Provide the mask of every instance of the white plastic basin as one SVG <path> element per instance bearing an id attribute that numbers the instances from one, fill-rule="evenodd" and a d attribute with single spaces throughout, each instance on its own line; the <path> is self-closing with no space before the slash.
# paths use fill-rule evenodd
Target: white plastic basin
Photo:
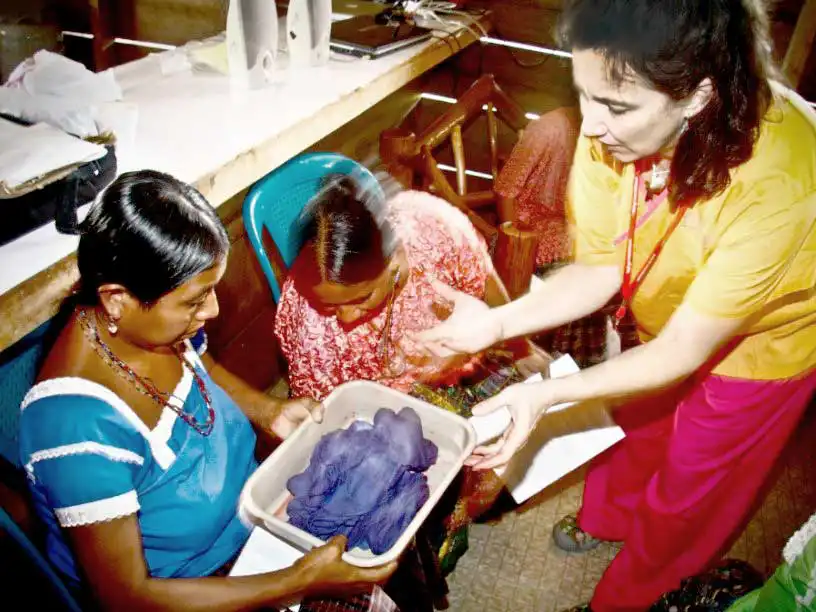
<path id="1" fill-rule="evenodd" d="M 336 430 L 348 427 L 353 421 L 361 419 L 372 423 L 375 413 L 381 408 L 388 408 L 397 412 L 405 406 L 411 407 L 420 418 L 424 436 L 438 446 L 438 460 L 425 472 L 430 490 L 429 498 L 392 547 L 380 555 L 358 548 L 347 551 L 343 557 L 346 562 L 361 567 L 373 567 L 387 563 L 399 557 L 428 515 L 457 474 L 476 444 L 476 433 L 468 420 L 418 399 L 376 383 L 367 381 L 353 381 L 337 387 L 324 401 L 325 415 L 322 423 L 305 422 L 264 461 L 246 483 L 241 496 L 241 513 L 255 523 L 264 525 L 270 532 L 303 551 L 322 545 L 324 541 L 290 524 L 287 519 L 286 506 L 291 498 L 286 486 L 289 478 L 304 471 L 308 466 L 313 450 L 324 435 Z"/>

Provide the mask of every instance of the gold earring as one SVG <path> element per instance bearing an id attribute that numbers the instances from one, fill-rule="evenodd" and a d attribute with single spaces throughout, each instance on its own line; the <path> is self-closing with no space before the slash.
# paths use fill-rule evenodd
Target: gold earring
<path id="1" fill-rule="evenodd" d="M 108 332 L 112 335 L 116 335 L 118 331 L 118 326 L 114 320 L 110 319 L 108 323 L 107 328 Z"/>

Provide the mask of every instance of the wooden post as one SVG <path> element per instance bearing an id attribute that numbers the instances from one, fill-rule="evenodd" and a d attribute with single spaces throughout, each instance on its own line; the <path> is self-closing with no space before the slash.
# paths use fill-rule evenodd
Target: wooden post
<path id="1" fill-rule="evenodd" d="M 816 0 L 806 0 L 801 10 L 783 62 L 783 70 L 789 81 L 792 88 L 798 89 L 799 83 L 812 50 L 816 33 Z"/>
<path id="2" fill-rule="evenodd" d="M 511 299 L 515 299 L 527 292 L 535 269 L 538 237 L 534 232 L 519 228 L 511 222 L 504 222 L 498 228 L 498 233 L 493 260 L 498 274 L 505 285 Z"/>
<path id="3" fill-rule="evenodd" d="M 462 132 L 462 128 L 461 124 L 455 124 L 452 129 L 451 134 L 451 142 L 456 170 L 457 192 L 459 196 L 465 196 L 467 192 L 467 187 L 466 170 Z"/>
<path id="4" fill-rule="evenodd" d="M 403 160 L 414 158 L 418 153 L 415 133 L 402 128 L 391 128 L 383 131 L 380 136 L 380 157 L 390 175 L 405 187 L 411 189 L 414 185 L 414 169 L 409 165 Z"/>
<path id="5" fill-rule="evenodd" d="M 135 0 L 88 0 L 90 28 L 94 37 L 92 43 L 94 70 L 101 71 L 119 64 L 137 59 L 145 55 L 146 51 L 136 46 L 118 45 L 113 41 L 117 37 L 137 39 L 135 8 Z"/>
<path id="6" fill-rule="evenodd" d="M 489 102 L 487 105 L 487 116 L 488 136 L 491 158 L 491 172 L 493 176 L 494 185 L 498 177 L 499 170 L 498 163 L 498 126 L 493 103 Z"/>
<path id="7" fill-rule="evenodd" d="M 516 198 L 513 196 L 506 196 L 502 194 L 496 193 L 495 202 L 496 207 L 499 217 L 500 223 L 509 222 L 517 222 L 516 213 Z"/>
<path id="8" fill-rule="evenodd" d="M 111 17 L 108 5 L 104 0 L 89 0 L 90 21 L 91 31 L 94 37 L 92 43 L 94 70 L 101 71 L 111 67 L 115 63 L 112 57 L 112 53 L 113 39 L 116 34 L 112 31 L 111 22 Z"/>

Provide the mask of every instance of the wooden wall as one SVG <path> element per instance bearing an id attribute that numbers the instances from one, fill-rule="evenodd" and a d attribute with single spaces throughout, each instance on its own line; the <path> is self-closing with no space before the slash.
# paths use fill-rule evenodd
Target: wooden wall
<path id="1" fill-rule="evenodd" d="M 188 41 L 212 36 L 225 29 L 227 0 L 134 0 L 136 32 L 140 39 L 179 45 Z"/>
<path id="2" fill-rule="evenodd" d="M 480 73 L 493 73 L 504 89 L 529 112 L 541 113 L 576 102 L 572 90 L 569 60 L 496 46 L 488 45 L 478 50 L 474 48 L 462 57 L 462 72 L 472 77 L 478 77 Z M 472 3 L 474 7 L 482 7 L 491 10 L 495 37 L 506 40 L 531 43 L 556 49 L 555 29 L 561 6 L 560 0 L 482 0 Z"/>

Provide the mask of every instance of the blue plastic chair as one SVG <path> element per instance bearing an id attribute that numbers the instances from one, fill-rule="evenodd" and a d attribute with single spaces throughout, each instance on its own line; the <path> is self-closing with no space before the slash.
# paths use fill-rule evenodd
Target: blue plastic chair
<path id="1" fill-rule="evenodd" d="M 18 438 L 20 405 L 25 395 L 34 383 L 39 362 L 42 355 L 42 340 L 48 324 L 46 323 L 0 354 L 0 455 L 19 468 L 19 457 Z"/>
<path id="2" fill-rule="evenodd" d="M 275 303 L 280 299 L 281 283 L 287 270 L 293 263 L 302 245 L 303 239 L 303 225 L 300 221 L 301 212 L 310 199 L 318 192 L 323 178 L 330 174 L 350 175 L 357 179 L 364 189 L 371 190 L 380 197 L 384 197 L 383 191 L 377 180 L 369 170 L 355 161 L 337 153 L 307 153 L 298 156 L 259 180 L 251 189 L 243 204 L 243 219 L 248 237 L 271 289 Z M 284 268 L 277 276 L 273 264 L 262 239 L 264 228 L 268 233 L 277 249 Z"/>
<path id="3" fill-rule="evenodd" d="M 12 465 L 20 468 L 18 441 L 20 404 L 25 395 L 34 383 L 43 349 L 43 339 L 49 323 L 46 323 L 0 355 L 0 454 Z M 81 612 L 81 608 L 44 555 L 20 528 L 1 506 L 0 508 L 0 529 L 8 534 L 22 557 L 28 560 L 32 566 L 52 589 L 63 609 L 73 612 Z"/>
<path id="4" fill-rule="evenodd" d="M 44 556 L 6 512 L 0 507 L 0 529 L 10 535 L 18 549 L 37 571 L 49 584 L 61 605 L 61 609 L 71 612 L 82 612 L 80 607 L 76 600 Z M 27 585 L 19 585 L 22 590 Z M 27 596 L 21 592 L 18 596 Z"/>

